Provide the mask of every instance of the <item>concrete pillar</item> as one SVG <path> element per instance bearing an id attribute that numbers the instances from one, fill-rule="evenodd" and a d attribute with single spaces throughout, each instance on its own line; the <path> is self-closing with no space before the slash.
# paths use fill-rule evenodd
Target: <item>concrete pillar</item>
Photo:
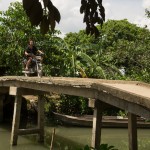
<path id="1" fill-rule="evenodd" d="M 137 142 L 138 144 L 137 139 L 137 119 L 136 118 L 137 116 L 131 113 L 128 113 L 128 129 L 129 143 L 129 150 L 138 150 L 138 145 Z"/>
<path id="2" fill-rule="evenodd" d="M 103 104 L 104 103 L 99 100 L 95 100 L 94 111 L 93 118 L 93 122 L 92 137 L 92 141 L 91 146 L 97 149 L 98 149 L 99 146 L 101 142 L 101 136 L 102 120 Z"/>
<path id="3" fill-rule="evenodd" d="M 20 121 L 21 106 L 22 100 L 22 96 L 20 95 L 16 95 L 15 99 L 14 108 L 13 120 L 12 125 L 11 141 L 11 145 L 17 145 L 18 134 Z"/>
<path id="4" fill-rule="evenodd" d="M 38 97 L 38 121 L 39 135 L 39 142 L 43 142 L 44 140 L 44 100 L 41 98 L 44 96 L 40 95 Z"/>
<path id="5" fill-rule="evenodd" d="M 0 95 L 0 122 L 4 121 L 3 120 L 3 102 L 4 96 L 2 95 Z"/>

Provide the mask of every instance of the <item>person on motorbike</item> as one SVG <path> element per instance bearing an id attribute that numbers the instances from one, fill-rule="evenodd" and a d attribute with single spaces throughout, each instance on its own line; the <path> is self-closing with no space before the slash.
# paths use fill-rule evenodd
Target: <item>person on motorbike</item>
<path id="1" fill-rule="evenodd" d="M 32 61 L 35 61 L 35 56 L 38 54 L 36 53 L 42 54 L 44 53 L 40 50 L 38 50 L 34 44 L 34 41 L 31 39 L 29 39 L 29 43 L 27 47 L 24 52 L 26 58 L 25 69 L 27 72 L 29 69 L 29 67 Z"/>

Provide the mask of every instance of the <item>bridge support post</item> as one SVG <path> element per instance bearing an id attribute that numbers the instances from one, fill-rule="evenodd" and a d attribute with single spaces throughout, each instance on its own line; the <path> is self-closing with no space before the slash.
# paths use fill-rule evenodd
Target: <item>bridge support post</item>
<path id="1" fill-rule="evenodd" d="M 38 121 L 39 135 L 39 142 L 44 142 L 44 100 L 42 99 L 43 95 L 39 95 L 38 98 Z"/>
<path id="2" fill-rule="evenodd" d="M 9 94 L 12 95 L 16 96 L 15 99 L 14 109 L 13 120 L 12 126 L 11 141 L 11 145 L 17 145 L 17 143 L 18 135 L 35 134 L 39 134 L 39 142 L 43 142 L 44 140 L 44 100 L 42 99 L 43 97 L 43 92 L 21 88 L 14 87 L 10 87 Z M 21 107 L 22 99 L 22 95 L 38 95 L 38 120 L 37 127 L 32 129 L 19 129 L 20 119 Z"/>
<path id="3" fill-rule="evenodd" d="M 101 142 L 101 136 L 102 120 L 103 104 L 104 103 L 99 100 L 95 100 L 94 111 L 93 118 L 93 122 L 92 137 L 92 141 L 91 146 L 97 149 L 98 149 L 99 146 Z"/>
<path id="4" fill-rule="evenodd" d="M 22 96 L 17 94 L 15 98 L 14 108 L 13 119 L 12 126 L 11 141 L 11 145 L 17 145 L 18 134 L 19 130 L 20 119 L 21 107 L 22 100 Z"/>
<path id="5" fill-rule="evenodd" d="M 3 102 L 4 96 L 2 95 L 0 95 L 0 122 L 4 121 L 3 120 Z"/>
<path id="6" fill-rule="evenodd" d="M 137 122 L 136 118 L 137 116 L 131 113 L 128 113 L 128 129 L 129 143 L 129 150 L 138 150 L 137 137 Z"/>

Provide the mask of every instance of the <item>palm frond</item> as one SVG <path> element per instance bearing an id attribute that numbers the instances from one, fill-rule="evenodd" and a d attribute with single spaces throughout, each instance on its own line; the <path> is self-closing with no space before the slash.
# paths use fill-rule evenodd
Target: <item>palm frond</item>
<path id="1" fill-rule="evenodd" d="M 109 64 L 105 62 L 104 64 L 106 64 L 104 65 L 110 68 L 119 74 L 122 75 L 118 68 L 114 65 L 110 64 Z"/>
<path id="2" fill-rule="evenodd" d="M 78 53 L 78 55 L 79 56 L 91 66 L 91 67 L 96 68 L 97 65 L 95 63 L 90 56 L 89 56 L 85 53 L 82 52 Z"/>
<path id="3" fill-rule="evenodd" d="M 94 69 L 100 74 L 98 75 L 106 79 L 106 76 L 103 69 L 101 68 L 103 67 L 98 66 L 92 59 L 92 58 L 85 53 L 81 52 L 77 54 L 79 55 L 77 56 L 79 56 L 91 66 L 90 70 L 91 68 L 92 70 Z"/>
<path id="4" fill-rule="evenodd" d="M 98 67 L 97 65 L 96 70 L 99 74 L 101 76 L 105 79 L 106 79 L 106 75 L 103 69 L 99 66 Z"/>
<path id="5" fill-rule="evenodd" d="M 87 75 L 82 67 L 78 64 L 76 64 L 77 69 L 79 70 L 80 74 L 82 77 L 83 78 L 87 78 Z"/>

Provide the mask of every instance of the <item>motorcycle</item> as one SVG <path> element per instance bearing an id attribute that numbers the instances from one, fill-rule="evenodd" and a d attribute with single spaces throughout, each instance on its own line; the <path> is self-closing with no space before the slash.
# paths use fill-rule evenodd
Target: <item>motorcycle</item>
<path id="1" fill-rule="evenodd" d="M 26 72 L 25 68 L 27 61 L 28 60 L 24 60 L 23 63 L 23 71 L 22 71 L 26 77 L 33 76 L 35 76 L 42 77 L 43 73 L 42 66 L 43 54 L 38 54 L 40 55 L 36 55 L 34 59 L 32 60 L 30 66 L 29 64 L 29 68 Z"/>

